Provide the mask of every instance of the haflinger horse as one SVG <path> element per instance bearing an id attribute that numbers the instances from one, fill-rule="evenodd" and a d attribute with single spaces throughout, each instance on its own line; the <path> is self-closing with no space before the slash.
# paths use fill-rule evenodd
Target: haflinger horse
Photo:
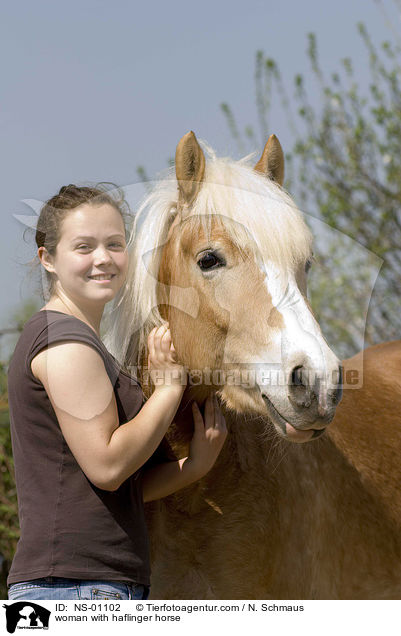
<path id="1" fill-rule="evenodd" d="M 401 598 L 401 439 L 400 342 L 371 348 L 362 356 L 344 362 L 344 376 L 363 373 L 362 388 L 345 390 L 341 404 L 341 365 L 323 337 L 306 298 L 306 276 L 312 257 L 312 237 L 293 201 L 282 188 L 285 161 L 277 137 L 271 135 L 254 169 L 247 159 L 236 162 L 218 157 L 204 145 L 208 160 L 192 131 L 181 139 L 176 150 L 175 175 L 160 181 L 145 198 L 137 214 L 130 244 L 130 263 L 126 288 L 117 299 L 107 344 L 129 369 L 139 365 L 139 375 L 147 396 L 152 390 L 144 374 L 147 336 L 151 329 L 168 319 L 178 357 L 188 370 L 188 384 L 175 419 L 157 453 L 160 459 L 186 457 L 193 429 L 190 401 L 202 404 L 211 392 L 217 395 L 225 415 L 229 432 L 222 451 L 210 472 L 198 482 L 147 507 L 152 559 L 152 597 L 167 599 L 324 599 Z"/>

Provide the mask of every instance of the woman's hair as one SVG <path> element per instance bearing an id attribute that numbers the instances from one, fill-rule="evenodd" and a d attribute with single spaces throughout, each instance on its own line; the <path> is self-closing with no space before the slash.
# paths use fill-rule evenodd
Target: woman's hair
<path id="1" fill-rule="evenodd" d="M 96 206 L 108 204 L 114 207 L 121 214 L 127 234 L 126 220 L 129 216 L 129 209 L 122 190 L 113 184 L 105 183 L 100 183 L 95 186 L 78 186 L 71 184 L 61 187 L 58 193 L 47 201 L 42 208 L 37 222 L 35 239 L 38 248 L 45 247 L 49 254 L 54 256 L 61 236 L 61 224 L 69 212 L 84 204 L 89 204 Z M 46 278 L 48 283 L 50 297 L 54 289 L 54 279 L 51 273 L 46 271 Z"/>

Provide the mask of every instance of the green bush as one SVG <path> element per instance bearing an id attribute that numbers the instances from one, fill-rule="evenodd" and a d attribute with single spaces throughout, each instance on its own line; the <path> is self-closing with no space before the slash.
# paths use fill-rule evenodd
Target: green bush
<path id="1" fill-rule="evenodd" d="M 0 577 L 0 592 L 1 598 L 7 598 L 6 581 L 7 572 L 15 551 L 16 545 L 19 535 L 18 510 L 16 492 L 13 460 L 12 455 L 7 397 L 7 379 L 4 364 L 0 363 L 0 553 L 6 561 L 3 565 Z"/>

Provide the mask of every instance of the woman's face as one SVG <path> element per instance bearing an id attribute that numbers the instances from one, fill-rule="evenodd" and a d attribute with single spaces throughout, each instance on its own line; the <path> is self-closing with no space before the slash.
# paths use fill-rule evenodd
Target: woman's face
<path id="1" fill-rule="evenodd" d="M 123 284 L 125 279 L 128 260 L 123 219 L 118 211 L 108 203 L 99 205 L 85 204 L 68 213 L 62 222 L 60 239 L 57 245 L 56 252 L 52 260 L 53 271 L 56 276 L 55 290 L 62 291 L 78 305 L 84 303 L 104 304 L 112 300 Z"/>

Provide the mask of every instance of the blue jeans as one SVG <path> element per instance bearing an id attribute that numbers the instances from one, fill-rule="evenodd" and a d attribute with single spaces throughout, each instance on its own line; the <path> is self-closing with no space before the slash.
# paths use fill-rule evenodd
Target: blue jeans
<path id="1" fill-rule="evenodd" d="M 9 600 L 70 600 L 85 599 L 102 600 L 106 599 L 111 600 L 124 600 L 147 599 L 149 594 L 149 587 L 144 585 L 125 582 L 113 581 L 69 579 L 58 577 L 47 577 L 28 581 L 11 584 L 8 593 Z"/>

